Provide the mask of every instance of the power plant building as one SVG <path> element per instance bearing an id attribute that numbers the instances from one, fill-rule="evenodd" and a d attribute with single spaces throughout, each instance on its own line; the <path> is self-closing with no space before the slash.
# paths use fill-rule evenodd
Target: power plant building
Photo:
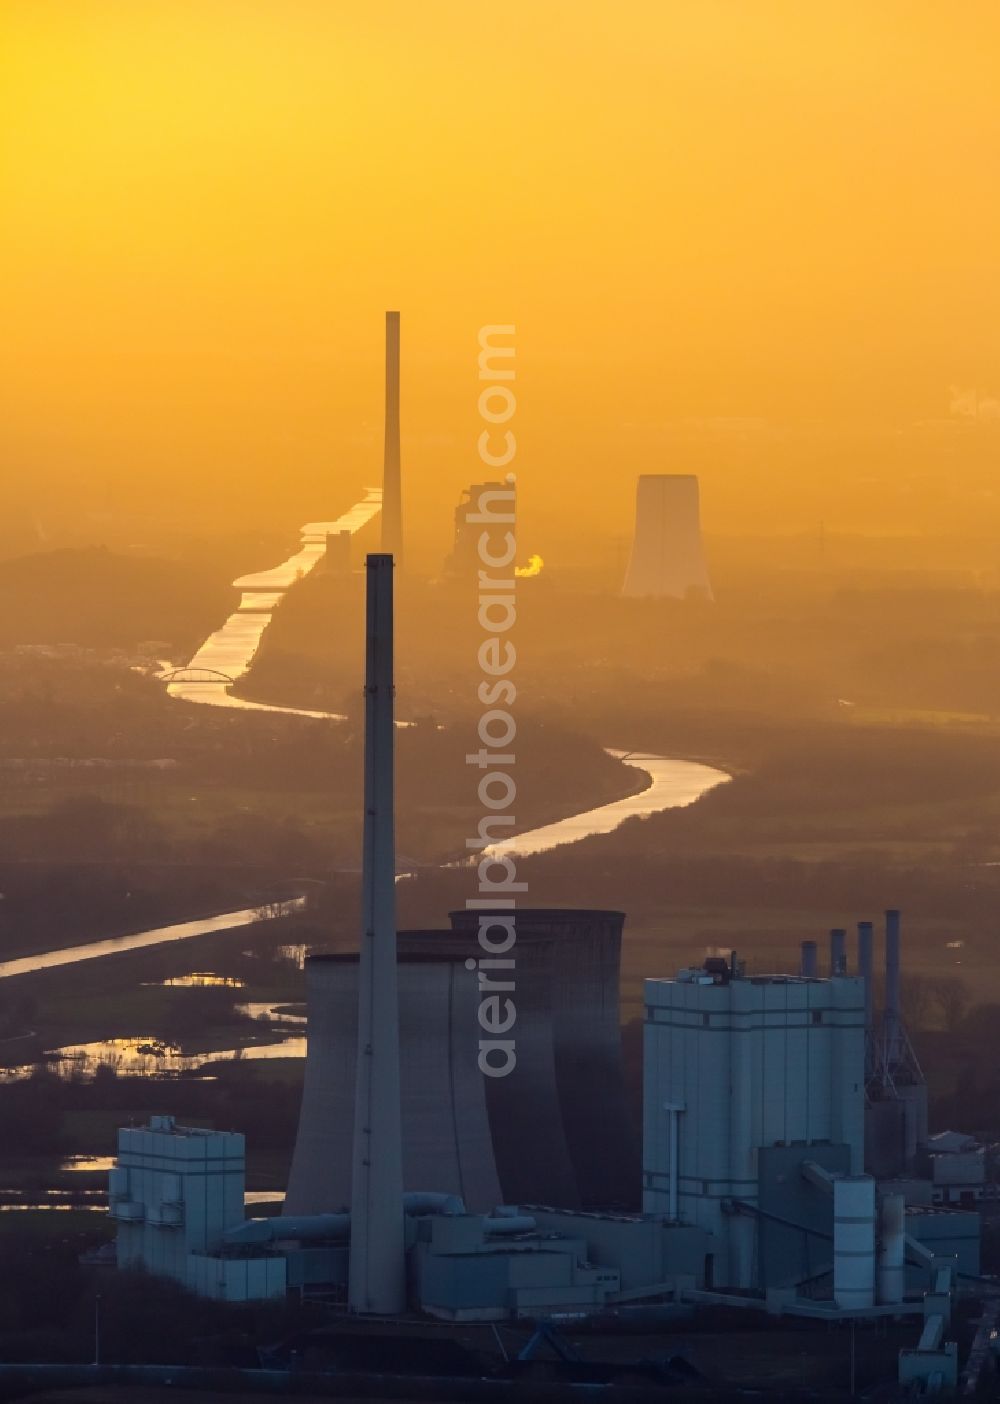
<path id="1" fill-rule="evenodd" d="M 645 981 L 643 1187 L 643 1211 L 701 1226 L 713 1235 L 715 1245 L 711 1276 L 716 1283 L 743 1288 L 758 1286 L 756 1210 L 766 1193 L 767 1151 L 795 1146 L 798 1159 L 825 1162 L 831 1171 L 857 1173 L 864 1167 L 864 983 L 856 977 L 742 976 L 737 966 L 720 959 L 680 972 L 676 978 Z M 775 1174 L 788 1173 L 788 1164 L 774 1164 Z"/>
<path id="2" fill-rule="evenodd" d="M 622 592 L 625 597 L 639 598 L 713 599 L 702 543 L 698 478 L 694 475 L 639 475 L 637 482 L 635 526 L 631 555 Z"/>
<path id="3" fill-rule="evenodd" d="M 483 565 L 479 553 L 479 538 L 489 525 L 483 518 L 488 518 L 502 525 L 507 522 L 511 531 L 515 531 L 516 503 L 516 485 L 505 481 L 490 481 L 471 485 L 463 491 L 454 515 L 454 530 L 452 550 L 445 563 L 445 577 L 463 580 L 474 579 Z"/>
<path id="4" fill-rule="evenodd" d="M 171 1116 L 153 1116 L 148 1127 L 119 1129 L 117 1162 L 109 1177 L 109 1212 L 118 1224 L 116 1247 L 118 1267 L 143 1270 L 169 1277 L 203 1296 L 231 1301 L 284 1295 L 286 1288 L 285 1260 L 279 1257 L 224 1259 L 218 1255 L 227 1228 L 244 1219 L 245 1151 L 243 1134 L 178 1126 Z"/>

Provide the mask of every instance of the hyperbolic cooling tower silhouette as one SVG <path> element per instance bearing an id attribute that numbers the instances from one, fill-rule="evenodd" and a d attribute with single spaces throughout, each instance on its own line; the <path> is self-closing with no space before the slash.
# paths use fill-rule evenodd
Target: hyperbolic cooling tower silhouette
<path id="1" fill-rule="evenodd" d="M 641 1171 L 639 1143 L 628 1114 L 622 1058 L 619 1005 L 620 953 L 625 914 L 613 911 L 553 908 L 516 910 L 516 1068 L 505 1078 L 488 1079 L 486 1091 L 496 1162 L 507 1203 L 547 1203 L 566 1208 L 630 1208 L 638 1204 Z M 474 943 L 481 911 L 451 912 L 453 927 Z"/>
<path id="2" fill-rule="evenodd" d="M 477 911 L 452 913 L 453 930 L 398 933 L 404 1189 L 461 1194 L 470 1210 L 486 1211 L 498 1203 L 548 1203 L 568 1208 L 635 1207 L 641 1190 L 638 1141 L 627 1114 L 620 1040 L 618 986 L 623 915 L 615 912 L 554 909 L 516 911 L 516 1069 L 506 1078 L 486 1078 L 478 1071 L 479 1003 L 478 973 L 464 963 L 480 954 Z M 357 957 L 316 955 L 307 961 L 308 1049 L 300 1122 L 285 1208 L 288 1214 L 335 1212 L 351 1201 L 350 1129 L 354 1113 L 357 1012 Z"/>
<path id="3" fill-rule="evenodd" d="M 692 594 L 711 600 L 712 593 L 701 541 L 698 478 L 693 475 L 640 475 L 637 481 L 635 534 L 623 594 L 630 597 L 662 597 L 685 598 Z"/>
<path id="4" fill-rule="evenodd" d="M 482 1078 L 477 1065 L 479 992 L 476 972 L 465 969 L 466 948 L 459 955 L 430 953 L 437 940 L 446 948 L 450 932 L 433 932 L 425 942 L 419 933 L 399 933 L 399 970 L 403 1183 L 404 1191 L 441 1191 L 462 1196 L 470 1210 L 486 1211 L 503 1198 L 495 1170 Z M 284 1210 L 288 1215 L 337 1212 L 351 1203 L 351 1126 L 353 1122 L 357 1052 L 358 958 L 352 955 L 316 955 L 306 960 L 308 1012 L 308 1050 L 298 1133 Z"/>

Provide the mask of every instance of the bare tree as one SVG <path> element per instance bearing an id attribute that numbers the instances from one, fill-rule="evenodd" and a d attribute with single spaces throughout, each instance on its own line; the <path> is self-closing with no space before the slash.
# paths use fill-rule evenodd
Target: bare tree
<path id="1" fill-rule="evenodd" d="M 912 1029 L 924 1028 L 930 1023 L 934 1006 L 934 1002 L 929 982 L 925 976 L 914 974 L 902 975 L 901 984 L 901 994 L 903 1017 L 908 1027 Z"/>
<path id="2" fill-rule="evenodd" d="M 969 991 L 964 981 L 958 977 L 950 976 L 940 976 L 931 983 L 931 997 L 937 1009 L 943 1028 L 948 1032 L 954 1032 L 967 1012 L 970 1001 Z"/>

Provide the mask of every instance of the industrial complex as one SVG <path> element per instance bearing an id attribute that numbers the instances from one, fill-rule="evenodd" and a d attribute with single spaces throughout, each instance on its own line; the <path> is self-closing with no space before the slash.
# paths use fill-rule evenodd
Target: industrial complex
<path id="1" fill-rule="evenodd" d="M 926 1389 L 953 1387 L 959 1375 L 951 1312 L 962 1293 L 981 1291 L 977 1197 L 984 1185 L 983 1148 L 962 1134 L 928 1132 L 926 1087 L 901 1014 L 901 916 L 888 910 L 881 935 L 883 977 L 876 979 L 876 928 L 862 920 L 851 943 L 844 928 L 830 931 L 827 957 L 808 939 L 794 972 L 750 972 L 734 951 L 645 980 L 641 1129 L 631 1125 L 623 1069 L 618 1002 L 623 912 L 471 904 L 440 930 L 396 930 L 394 819 L 393 556 L 368 556 L 364 832 L 361 941 L 357 954 L 314 954 L 307 960 L 308 1050 L 297 1140 L 283 1212 L 272 1218 L 246 1218 L 242 1135 L 193 1129 L 164 1116 L 120 1132 L 109 1209 L 118 1224 L 117 1262 L 173 1278 L 203 1296 L 232 1302 L 310 1294 L 355 1319 L 489 1322 L 614 1312 L 646 1302 L 842 1324 L 912 1317 L 912 1343 L 899 1354 L 899 1382 Z M 696 478 L 642 477 L 640 481 L 636 541 L 625 593 L 710 596 L 697 523 Z M 478 1061 L 484 974 L 477 938 L 481 921 L 502 917 L 517 930 L 518 1056 L 509 1076 L 487 1076 Z M 398 317 L 389 316 L 385 490 L 396 500 L 384 532 L 398 538 Z M 469 514 L 460 507 L 452 569 L 465 571 L 472 554 Z"/>
<path id="2" fill-rule="evenodd" d="M 884 999 L 876 1017 L 873 927 L 860 922 L 852 963 L 843 929 L 830 932 L 828 969 L 820 973 L 816 942 L 806 941 L 796 974 L 750 974 L 734 953 L 645 982 L 642 1148 L 628 1123 L 619 1033 L 618 978 L 624 916 L 621 912 L 527 909 L 513 915 L 519 943 L 519 1059 L 510 1077 L 487 1078 L 477 1064 L 481 973 L 474 958 L 482 910 L 453 912 L 450 929 L 396 933 L 393 790 L 392 557 L 369 556 L 362 941 L 357 956 L 315 955 L 308 960 L 308 1054 L 299 1132 L 283 1215 L 245 1218 L 243 1136 L 185 1128 L 164 1117 L 120 1133 L 109 1208 L 119 1224 L 118 1263 L 168 1275 L 201 1295 L 232 1301 L 313 1292 L 358 1317 L 386 1318 L 410 1312 L 455 1323 L 610 1310 L 625 1303 L 677 1301 L 839 1321 L 914 1314 L 920 1326 L 900 1360 L 900 1379 L 956 1381 L 958 1351 L 948 1332 L 953 1298 L 979 1271 L 979 1216 L 967 1193 L 983 1178 L 981 1150 L 960 1137 L 932 1138 L 926 1131 L 926 1090 L 900 1014 L 900 914 L 886 912 Z"/>

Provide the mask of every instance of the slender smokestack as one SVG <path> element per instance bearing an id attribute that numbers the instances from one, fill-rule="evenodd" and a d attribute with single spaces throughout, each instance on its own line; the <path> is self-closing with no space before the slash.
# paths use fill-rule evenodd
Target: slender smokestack
<path id="1" fill-rule="evenodd" d="M 816 977 L 818 973 L 817 945 L 815 941 L 806 940 L 801 943 L 800 974 L 804 977 Z"/>
<path id="2" fill-rule="evenodd" d="M 871 922 L 858 922 L 858 972 L 864 979 L 865 1067 L 866 1077 L 870 1076 L 872 1071 L 873 990 L 873 926 Z"/>
<path id="3" fill-rule="evenodd" d="M 389 554 L 367 556 L 367 624 L 362 929 L 359 974 L 358 1047 L 353 1152 L 349 1278 L 349 1308 L 356 1313 L 396 1314 L 406 1305 L 399 1049 L 399 1008 L 397 988 L 395 909 L 393 672 L 393 559 Z"/>
<path id="4" fill-rule="evenodd" d="M 885 1000 L 884 1023 L 885 1056 L 888 1067 L 898 1061 L 901 1020 L 900 912 L 894 908 L 885 911 Z"/>
<path id="5" fill-rule="evenodd" d="M 394 556 L 398 567 L 402 562 L 401 475 L 400 462 L 400 315 L 398 311 L 387 311 L 386 316 L 386 367 L 384 453 L 381 544 L 382 551 Z"/>
<path id="6" fill-rule="evenodd" d="M 839 928 L 830 929 L 829 937 L 830 941 L 830 976 L 846 975 L 847 971 L 846 938 L 847 934 L 845 929 Z"/>

